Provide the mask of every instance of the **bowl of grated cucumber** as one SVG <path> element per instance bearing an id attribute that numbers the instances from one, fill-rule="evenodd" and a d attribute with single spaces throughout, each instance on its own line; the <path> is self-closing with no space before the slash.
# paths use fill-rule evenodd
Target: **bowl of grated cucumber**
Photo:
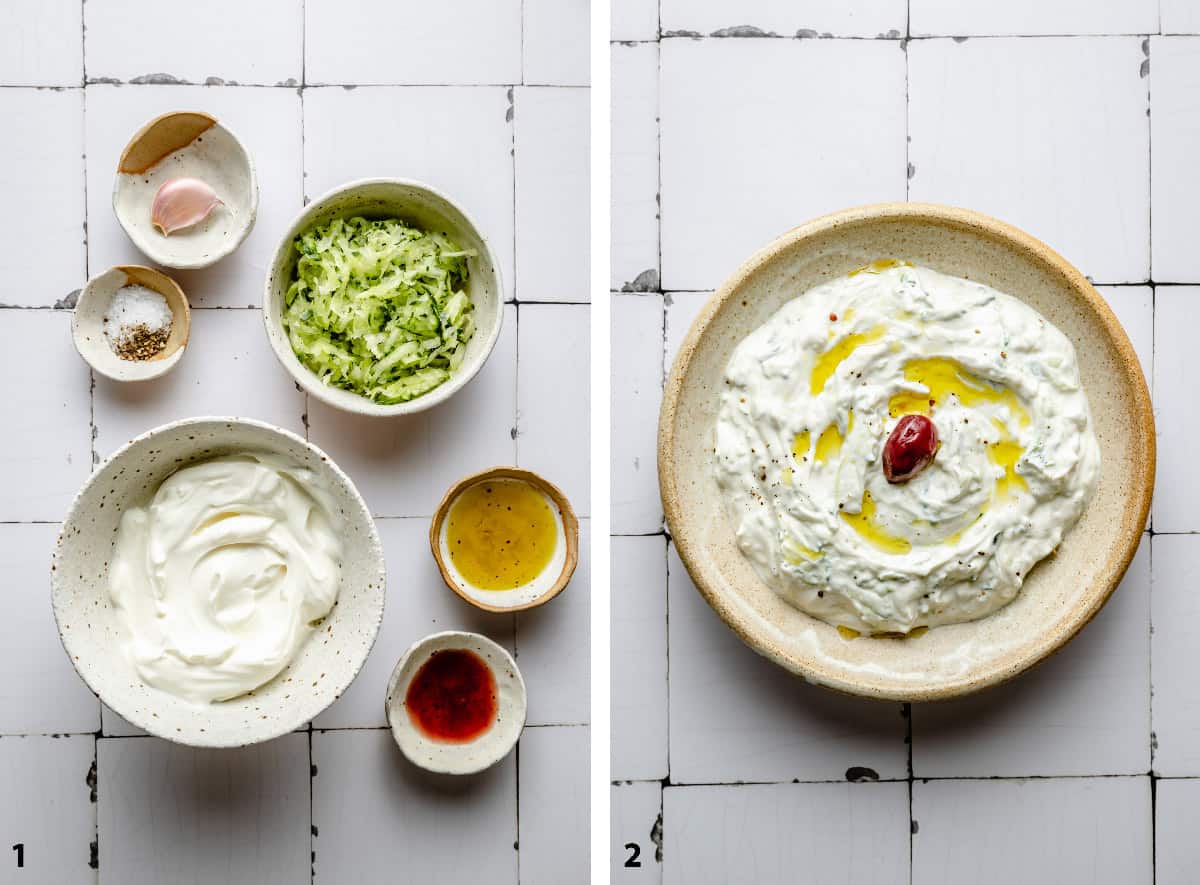
<path id="1" fill-rule="evenodd" d="M 498 339 L 503 313 L 503 291 L 498 264 L 484 236 L 466 213 L 445 195 L 422 183 L 401 179 L 365 179 L 341 185 L 306 206 L 285 233 L 275 251 L 267 276 L 263 312 L 268 338 L 278 358 L 305 391 L 336 408 L 365 415 L 388 416 L 416 413 L 446 401 L 481 369 Z"/>

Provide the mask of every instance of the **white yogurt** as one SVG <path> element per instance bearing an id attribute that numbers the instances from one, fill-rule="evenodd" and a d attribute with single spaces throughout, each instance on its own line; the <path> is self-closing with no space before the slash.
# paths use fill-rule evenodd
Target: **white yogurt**
<path id="1" fill-rule="evenodd" d="M 264 685 L 284 669 L 337 600 L 342 552 L 340 520 L 310 471 L 268 454 L 226 456 L 183 468 L 162 483 L 148 507 L 128 509 L 122 516 L 110 569 L 110 593 L 127 632 L 122 648 L 145 683 L 191 701 L 208 702 L 230 699 Z"/>
<path id="2" fill-rule="evenodd" d="M 881 262 L 823 285 L 789 302 L 736 348 L 727 368 L 716 428 L 716 473 L 742 550 L 765 582 L 791 604 L 820 619 L 864 633 L 897 632 L 982 618 L 1013 599 L 1032 566 L 1054 550 L 1081 513 L 1097 486 L 1100 456 L 1074 350 L 1065 336 L 1025 303 L 981 284 L 893 262 Z M 881 466 L 881 449 L 901 415 L 920 411 L 933 419 L 942 443 L 931 466 L 906 483 L 888 484 Z"/>

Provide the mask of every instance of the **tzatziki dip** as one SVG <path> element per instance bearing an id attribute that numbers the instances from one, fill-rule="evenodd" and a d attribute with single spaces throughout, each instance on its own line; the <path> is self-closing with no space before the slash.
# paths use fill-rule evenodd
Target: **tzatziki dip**
<path id="1" fill-rule="evenodd" d="M 1053 551 L 1081 514 L 1097 486 L 1100 454 L 1073 347 L 1065 335 L 1027 304 L 984 285 L 896 261 L 882 260 L 806 292 L 788 303 L 736 347 L 727 367 L 715 431 L 716 475 L 742 551 L 765 582 L 789 604 L 850 634 L 896 634 L 984 617 L 1013 600 L 1033 566 Z M 916 459 L 894 447 L 909 443 L 928 446 Z"/>

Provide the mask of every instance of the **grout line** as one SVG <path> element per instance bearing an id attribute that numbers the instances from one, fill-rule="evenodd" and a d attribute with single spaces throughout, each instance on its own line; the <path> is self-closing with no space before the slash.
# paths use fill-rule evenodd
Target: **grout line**
<path id="1" fill-rule="evenodd" d="M 1153 227 L 1153 182 L 1152 87 L 1153 67 L 1150 63 L 1151 36 L 1146 36 L 1142 45 L 1144 49 L 1145 61 L 1148 67 L 1146 78 L 1146 88 L 1147 166 L 1146 170 L 1148 181 L 1147 219 L 1148 228 L 1148 253 L 1147 257 L 1148 275 L 1151 280 L 1154 276 Z"/>
<path id="2" fill-rule="evenodd" d="M 1005 782 L 1050 781 L 1123 780 L 1130 780 L 1154 777 L 1158 780 L 1200 780 L 1200 775 L 1183 776 L 1168 778 L 1153 776 L 1148 773 L 1118 774 L 992 776 L 987 775 L 967 776 L 934 776 L 913 778 L 912 785 L 946 782 Z M 849 781 L 843 777 L 824 778 L 795 778 L 782 780 L 706 781 L 671 782 L 667 780 L 662 781 L 664 787 L 676 789 L 696 787 L 725 787 L 798 786 L 828 784 L 849 784 L 868 788 L 877 784 L 908 784 L 909 780 L 903 777 L 882 777 L 877 780 Z M 652 780 L 612 780 L 609 785 L 616 786 L 629 783 L 656 782 Z"/>
<path id="3" fill-rule="evenodd" d="M 309 789 L 308 793 L 309 807 L 309 820 L 310 824 L 309 833 L 310 859 L 310 883 L 315 882 L 315 851 L 314 832 L 316 828 L 314 814 L 314 774 L 315 768 L 313 760 L 313 729 L 310 721 L 307 736 L 307 741 L 309 768 Z"/>
<path id="4" fill-rule="evenodd" d="M 750 41 L 758 40 L 806 42 L 810 41 L 831 42 L 866 42 L 895 43 L 913 40 L 924 41 L 1010 40 L 1071 39 L 1102 39 L 1146 36 L 1144 32 L 1097 33 L 989 34 L 977 33 L 955 34 L 929 34 L 896 36 L 878 35 L 846 35 L 822 34 L 814 36 L 809 34 L 792 34 L 762 33 L 749 36 L 731 36 L 684 31 L 672 31 L 661 34 L 660 40 L 689 40 L 694 42 L 733 41 L 739 40 Z M 610 40 L 610 45 L 646 43 L 652 41 L 638 41 Z"/>

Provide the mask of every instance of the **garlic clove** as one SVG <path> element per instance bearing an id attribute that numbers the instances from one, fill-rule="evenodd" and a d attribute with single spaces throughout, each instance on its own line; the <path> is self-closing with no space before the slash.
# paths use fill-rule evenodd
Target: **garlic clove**
<path id="1" fill-rule="evenodd" d="M 164 182 L 157 191 L 152 206 L 152 223 L 166 235 L 195 224 L 205 219 L 222 202 L 211 187 L 204 181 L 191 177 L 178 177 Z"/>

